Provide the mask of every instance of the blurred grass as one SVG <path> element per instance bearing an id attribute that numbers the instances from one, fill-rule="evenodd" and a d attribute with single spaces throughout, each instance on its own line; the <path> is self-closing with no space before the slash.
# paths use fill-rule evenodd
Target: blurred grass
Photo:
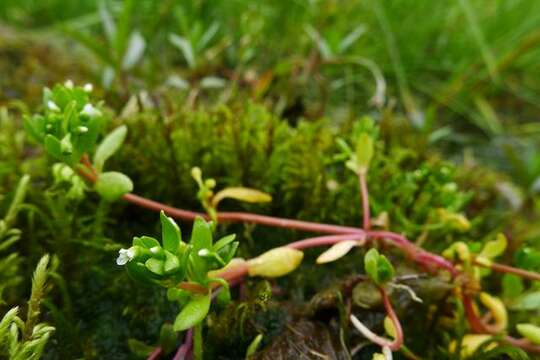
<path id="1" fill-rule="evenodd" d="M 148 46 L 142 66 L 148 65 L 152 70 L 138 76 L 160 83 L 170 76 L 171 70 L 179 68 L 184 77 L 222 74 L 231 71 L 244 73 L 250 69 L 262 73 L 269 70 L 277 77 L 284 69 L 299 65 L 305 69 L 298 74 L 285 70 L 287 91 L 278 86 L 276 96 L 287 94 L 287 106 L 293 106 L 296 101 L 333 101 L 330 106 L 353 108 L 358 103 L 369 109 L 368 100 L 374 86 L 372 78 L 357 68 L 311 72 L 307 69 L 315 53 L 327 46 L 334 48 L 348 37 L 351 42 L 345 54 L 332 54 L 333 57 L 361 56 L 377 64 L 388 84 L 387 99 L 397 99 L 397 106 L 405 111 L 413 122 L 420 127 L 436 118 L 439 124 L 447 124 L 459 130 L 472 130 L 490 137 L 507 130 L 534 129 L 535 112 L 540 109 L 540 2 L 525 0 L 469 1 L 463 0 L 443 3 L 426 0 L 414 1 L 341 1 L 335 0 L 257 1 L 198 1 L 186 2 L 137 0 L 131 24 L 142 32 Z M 12 26 L 39 31 L 56 28 L 60 24 L 89 32 L 98 44 L 103 40 L 98 1 L 65 2 L 57 0 L 35 1 L 4 0 L 0 6 L 0 18 Z M 175 33 L 192 40 L 214 25 L 218 26 L 215 43 L 200 54 L 207 60 L 208 66 L 186 71 L 182 54 L 168 42 L 169 33 Z M 313 78 L 326 77 L 345 84 L 337 93 L 344 96 L 309 96 Z M 325 44 L 315 44 L 306 30 L 311 27 L 316 30 Z M 107 5 L 114 15 L 121 11 L 122 1 L 108 1 Z M 365 28 L 360 35 L 351 37 L 359 27 Z"/>

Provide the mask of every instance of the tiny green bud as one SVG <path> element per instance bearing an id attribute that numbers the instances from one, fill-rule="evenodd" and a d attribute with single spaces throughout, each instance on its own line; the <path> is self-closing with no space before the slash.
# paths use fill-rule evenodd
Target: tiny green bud
<path id="1" fill-rule="evenodd" d="M 211 254 L 210 250 L 209 250 L 205 248 L 204 248 L 200 250 L 199 249 L 198 255 L 202 257 L 206 257 L 210 255 Z"/>
<path id="2" fill-rule="evenodd" d="M 87 103 L 89 104 L 85 104 L 81 112 L 81 114 L 86 115 L 89 117 L 98 117 L 102 115 L 100 111 L 91 104 Z"/>
<path id="3" fill-rule="evenodd" d="M 56 103 L 51 100 L 50 99 L 47 103 L 47 106 L 49 110 L 56 112 L 60 112 L 61 110 Z"/>
<path id="4" fill-rule="evenodd" d="M 197 183 L 202 184 L 202 172 L 200 168 L 198 167 L 193 167 L 191 170 L 191 175 L 192 177 Z"/>
<path id="5" fill-rule="evenodd" d="M 82 134 L 88 132 L 89 128 L 88 130 L 88 127 L 84 126 L 80 126 L 77 128 L 79 132 L 80 133 Z"/>
<path id="6" fill-rule="evenodd" d="M 212 189 L 216 186 L 216 182 L 215 179 L 210 178 L 210 179 L 205 180 L 205 183 L 204 183 L 207 188 Z"/>

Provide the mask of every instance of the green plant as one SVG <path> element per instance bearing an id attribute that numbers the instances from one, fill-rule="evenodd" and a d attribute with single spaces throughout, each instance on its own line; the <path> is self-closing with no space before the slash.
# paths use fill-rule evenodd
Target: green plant
<path id="1" fill-rule="evenodd" d="M 221 278 L 208 277 L 208 272 L 226 266 L 231 260 L 238 246 L 234 235 L 224 237 L 213 243 L 211 225 L 201 218 L 195 220 L 189 244 L 183 242 L 181 236 L 180 229 L 172 219 L 161 212 L 162 235 L 160 244 L 156 239 L 146 236 L 134 238 L 132 246 L 128 249 L 121 249 L 117 261 L 117 265 L 126 265 L 127 272 L 134 278 L 143 282 L 158 284 L 167 288 L 169 300 L 178 302 L 182 309 L 175 320 L 173 327 L 175 331 L 182 331 L 195 328 L 195 339 L 194 348 L 196 358 L 202 359 L 201 328 L 200 324 L 207 314 L 210 308 L 211 298 L 211 288 L 216 285 L 223 286 L 218 296 L 221 301 L 230 301 L 229 284 Z"/>
<path id="2" fill-rule="evenodd" d="M 4 217 L 0 222 L 0 251 L 4 252 L 9 249 L 20 239 L 21 233 L 19 229 L 13 228 L 17 215 L 24 200 L 30 178 L 27 174 L 21 178 L 17 187 L 10 205 Z M 19 284 L 22 279 L 19 273 L 19 269 L 21 260 L 17 253 L 12 253 L 4 257 L 0 258 L 0 303 L 4 303 L 3 294 L 6 288 L 13 287 Z"/>
<path id="3" fill-rule="evenodd" d="M 28 302 L 28 308 L 25 321 L 18 316 L 19 308 L 15 307 L 8 311 L 0 321 L 0 354 L 12 360 L 40 359 L 44 352 L 44 349 L 52 333 L 55 329 L 47 324 L 39 322 L 40 309 L 40 305 L 46 293 L 46 283 L 48 275 L 50 271 L 47 267 L 49 263 L 49 256 L 46 255 L 42 257 L 37 266 L 32 281 L 32 289 L 30 298 Z"/>
<path id="4" fill-rule="evenodd" d="M 89 50 L 103 64 L 102 73 L 102 83 L 105 88 L 109 89 L 113 86 L 113 82 L 119 78 L 122 85 L 126 88 L 126 75 L 140 62 L 145 50 L 146 42 L 140 31 L 132 29 L 132 18 L 137 6 L 137 2 L 129 0 L 123 2 L 122 9 L 117 21 L 115 21 L 113 15 L 109 9 L 105 0 L 99 1 L 99 13 L 106 40 L 106 45 L 102 44 L 91 35 L 69 27 L 63 26 L 61 30 L 77 41 Z"/>

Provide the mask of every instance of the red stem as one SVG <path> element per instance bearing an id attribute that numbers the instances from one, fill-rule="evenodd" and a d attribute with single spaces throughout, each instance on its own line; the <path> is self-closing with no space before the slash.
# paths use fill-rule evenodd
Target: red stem
<path id="1" fill-rule="evenodd" d="M 152 353 L 151 353 L 147 359 L 148 360 L 155 360 L 159 358 L 160 357 L 162 353 L 162 348 L 160 347 L 156 347 Z"/>
<path id="2" fill-rule="evenodd" d="M 540 274 L 533 272 L 517 268 L 512 267 L 507 265 L 496 263 L 491 263 L 490 265 L 480 262 L 474 261 L 474 264 L 478 266 L 490 269 L 497 272 L 514 274 L 526 279 L 537 281 L 540 281 Z"/>
<path id="3" fill-rule="evenodd" d="M 193 331 L 191 327 L 187 332 L 185 338 L 184 342 L 178 349 L 175 355 L 172 360 L 184 360 L 188 357 L 187 356 L 191 349 L 193 340 Z"/>
<path id="4" fill-rule="evenodd" d="M 416 262 L 426 266 L 430 264 L 438 268 L 446 269 L 454 276 L 460 274 L 453 264 L 440 256 L 426 251 L 412 243 L 402 235 L 388 231 L 370 231 L 369 194 L 365 174 L 360 174 L 359 179 L 362 198 L 363 218 L 363 229 L 345 226 L 326 224 L 240 212 L 222 212 L 217 214 L 218 220 L 229 222 L 244 222 L 311 232 L 327 233 L 333 235 L 311 238 L 291 243 L 289 247 L 300 249 L 334 244 L 340 241 L 348 240 L 363 239 L 366 235 L 371 238 L 391 240 L 394 245 L 402 249 Z M 133 204 L 155 211 L 163 211 L 172 217 L 184 220 L 194 220 L 198 216 L 208 219 L 206 214 L 172 207 L 128 192 L 122 198 Z M 468 321 L 475 332 L 488 332 L 485 326 L 476 314 L 472 300 L 469 296 L 463 296 L 462 300 Z M 396 351 L 403 344 L 403 335 L 401 326 L 397 317 L 385 292 L 381 289 L 386 310 L 393 323 L 396 330 L 396 337 L 391 348 Z M 505 265 L 493 263 L 490 268 L 495 271 L 515 274 L 531 280 L 540 280 L 540 274 L 535 273 Z M 247 265 L 243 264 L 226 271 L 220 275 L 232 284 L 237 283 L 247 272 Z M 540 352 L 540 346 L 536 346 L 525 339 L 518 339 L 507 336 L 504 341 L 529 351 Z M 80 169 L 79 174 L 92 182 L 96 181 L 97 176 L 88 158 L 83 156 L 82 162 L 87 170 Z M 161 348 L 156 348 L 147 360 L 156 360 L 162 352 Z M 474 262 L 478 266 L 486 266 L 483 264 Z M 400 344 L 395 349 L 396 344 Z"/>
<path id="5" fill-rule="evenodd" d="M 462 302 L 464 306 L 465 313 L 472 330 L 477 333 L 486 333 L 490 334 L 497 335 L 497 332 L 490 330 L 490 327 L 483 323 L 476 312 L 474 305 L 473 300 L 469 295 L 464 295 L 462 298 Z M 516 338 L 509 336 L 504 336 L 503 341 L 515 346 L 519 347 L 527 351 L 536 353 L 540 353 L 540 345 L 536 345 L 532 343 L 527 339 L 523 338 Z"/>
<path id="6" fill-rule="evenodd" d="M 366 172 L 360 172 L 358 175 L 359 179 L 359 183 L 361 192 L 361 197 L 363 213 L 363 228 L 369 231 L 371 222 L 370 219 L 369 195 L 366 178 Z"/>
<path id="7" fill-rule="evenodd" d="M 332 245 L 342 241 L 353 240 L 365 240 L 366 235 L 361 233 L 359 234 L 333 235 L 316 237 L 305 239 L 298 241 L 290 243 L 285 246 L 292 248 L 300 250 L 316 247 Z"/>
<path id="8" fill-rule="evenodd" d="M 396 334 L 396 336 L 392 344 L 388 347 L 392 350 L 398 350 L 403 344 L 403 331 L 399 320 L 394 310 L 387 293 L 381 286 L 379 290 L 381 294 L 386 312 L 393 324 Z"/>
<path id="9" fill-rule="evenodd" d="M 285 228 L 304 231 L 313 232 L 336 234 L 365 233 L 362 229 L 353 227 L 326 224 L 283 218 L 267 216 L 243 212 L 221 212 L 217 214 L 218 221 L 228 222 L 241 222 L 252 223 L 275 227 Z M 174 218 L 191 221 L 198 217 L 208 218 L 207 214 L 180 209 L 172 207 L 156 201 L 150 200 L 134 194 L 128 193 L 123 196 L 123 199 L 133 204 L 158 212 L 162 210 L 168 215 Z"/>

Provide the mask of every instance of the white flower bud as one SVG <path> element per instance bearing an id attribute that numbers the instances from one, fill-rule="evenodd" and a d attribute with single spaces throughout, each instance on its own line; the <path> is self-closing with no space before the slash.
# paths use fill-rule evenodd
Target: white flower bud
<path id="1" fill-rule="evenodd" d="M 198 255 L 202 257 L 205 257 L 210 255 L 210 251 L 208 249 L 204 248 L 200 250 L 199 249 Z"/>
<path id="2" fill-rule="evenodd" d="M 64 86 L 69 89 L 73 89 L 74 85 L 73 81 L 69 79 L 64 83 Z"/>
<path id="3" fill-rule="evenodd" d="M 90 105 L 89 103 L 84 106 L 82 111 L 81 112 L 81 113 L 90 117 L 97 117 L 102 115 L 102 113 L 96 108 L 91 104 Z"/>
<path id="4" fill-rule="evenodd" d="M 49 110 L 57 112 L 60 112 L 61 110 L 56 103 L 55 103 L 51 100 L 50 99 L 47 103 L 47 106 Z"/>
<path id="5" fill-rule="evenodd" d="M 136 253 L 135 249 L 132 247 L 128 249 L 120 249 L 119 251 L 119 255 L 116 261 L 117 265 L 125 265 L 135 257 Z"/>
<path id="6" fill-rule="evenodd" d="M 89 93 L 93 91 L 93 85 L 90 83 L 86 83 L 88 84 L 85 84 L 83 88 L 85 92 Z"/>

